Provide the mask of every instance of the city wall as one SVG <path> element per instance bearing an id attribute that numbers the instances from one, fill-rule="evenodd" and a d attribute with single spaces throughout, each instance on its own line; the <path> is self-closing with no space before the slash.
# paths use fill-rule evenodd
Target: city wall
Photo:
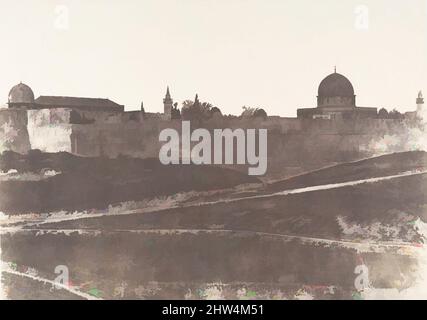
<path id="1" fill-rule="evenodd" d="M 77 112 L 70 109 L 14 110 L 1 109 L 0 116 L 1 151 L 9 150 L 24 153 L 31 149 L 39 149 L 45 152 L 55 152 L 64 151 L 83 156 L 97 156 L 116 157 L 121 155 L 135 157 L 157 157 L 162 143 L 159 142 L 159 133 L 166 128 L 171 128 L 181 132 L 181 120 L 166 121 L 159 118 L 143 119 L 141 112 L 119 113 L 97 112 Z M 386 119 L 334 120 L 321 119 L 317 120 L 274 117 L 250 119 L 226 116 L 209 120 L 202 123 L 192 122 L 192 129 L 202 127 L 209 130 L 229 128 L 256 129 L 264 128 L 268 130 L 268 169 L 270 173 L 286 171 L 286 175 L 299 172 L 301 168 L 310 169 L 333 163 L 353 160 L 373 155 L 376 151 L 371 149 L 372 142 L 389 135 L 405 135 L 410 125 L 407 121 Z M 243 165 L 242 170 L 246 170 Z"/>

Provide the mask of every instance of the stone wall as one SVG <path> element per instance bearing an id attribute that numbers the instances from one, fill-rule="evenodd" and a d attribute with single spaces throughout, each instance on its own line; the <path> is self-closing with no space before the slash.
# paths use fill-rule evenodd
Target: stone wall
<path id="1" fill-rule="evenodd" d="M 27 128 L 27 114 L 25 110 L 0 109 L 0 152 L 4 151 L 9 150 L 21 153 L 26 153 L 30 149 L 30 145 Z"/>
<path id="2" fill-rule="evenodd" d="M 257 119 L 243 119 L 225 117 L 221 119 L 215 119 L 202 123 L 192 123 L 192 129 L 202 127 L 209 130 L 229 128 L 256 129 L 263 128 L 268 129 L 268 176 L 287 176 L 305 171 L 340 162 L 350 161 L 371 156 L 376 154 L 375 150 L 369 148 L 371 142 L 380 139 L 385 135 L 405 135 L 408 123 L 391 120 L 369 120 L 362 122 L 349 121 L 345 122 L 339 122 L 331 120 L 313 120 L 303 121 L 296 119 L 281 118 Z M 72 125 L 71 149 L 73 153 L 86 156 L 101 156 L 116 157 L 120 155 L 145 158 L 152 157 L 157 158 L 162 144 L 159 140 L 159 133 L 166 128 L 172 128 L 181 133 L 181 120 L 164 121 L 157 119 L 142 122 L 130 121 L 123 123 L 109 123 L 90 125 Z M 241 165 L 232 165 L 233 169 L 247 171 L 247 166 Z M 403 146 L 401 151 L 406 150 Z"/>
<path id="3" fill-rule="evenodd" d="M 7 109 L 0 112 L 0 131 L 2 138 L 0 145 L 3 150 L 11 150 L 24 153 L 30 149 L 39 149 L 45 152 L 53 152 L 64 151 L 83 156 L 99 156 L 116 157 L 121 155 L 144 158 L 153 157 L 157 158 L 161 145 L 158 139 L 162 129 L 172 128 L 181 133 L 181 120 L 166 121 L 160 118 L 143 119 L 141 113 L 77 112 L 70 109 L 16 110 Z M 341 120 L 284 118 L 276 117 L 243 119 L 238 117 L 216 117 L 203 123 L 191 122 L 192 128 L 202 127 L 209 130 L 229 128 L 256 129 L 264 128 L 268 130 L 268 173 L 279 173 L 287 175 L 339 162 L 348 161 L 370 156 L 375 154 L 371 147 L 372 141 L 376 141 L 388 135 L 406 136 L 411 127 L 411 122 L 404 120 L 378 119 Z M 246 166 L 232 166 L 237 169 L 247 170 Z M 398 151 L 405 151 L 405 147 L 401 147 Z"/>
<path id="4" fill-rule="evenodd" d="M 160 147 L 159 134 L 162 129 L 169 128 L 174 128 L 180 132 L 181 122 L 175 121 L 152 120 L 143 122 L 130 121 L 126 123 L 109 123 L 90 125 L 72 125 L 72 135 L 70 136 L 71 148 L 71 152 L 78 155 L 91 156 L 100 156 L 115 157 L 122 155 L 145 158 L 150 157 L 157 157 Z"/>
<path id="5" fill-rule="evenodd" d="M 29 141 L 32 149 L 38 149 L 45 152 L 58 152 L 60 151 L 71 152 L 71 142 L 70 137 L 72 133 L 72 124 L 70 124 L 70 119 L 71 109 L 43 109 L 39 110 L 27 110 Z"/>

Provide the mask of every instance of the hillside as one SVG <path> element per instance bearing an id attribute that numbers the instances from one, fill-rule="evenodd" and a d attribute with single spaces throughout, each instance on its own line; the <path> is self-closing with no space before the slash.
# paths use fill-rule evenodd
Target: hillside
<path id="1" fill-rule="evenodd" d="M 178 165 L 164 166 L 156 159 L 141 159 L 121 157 L 116 159 L 79 157 L 66 153 L 44 153 L 33 151 L 26 155 L 9 152 L 3 153 L 0 157 L 0 170 L 7 173 L 10 169 L 18 171 L 0 179 L 0 211 L 13 214 L 32 212 L 48 212 L 62 210 L 78 210 L 98 208 L 106 208 L 110 204 L 125 201 L 135 201 L 147 198 L 173 194 L 188 191 L 200 191 L 222 189 L 242 184 L 261 182 L 256 178 L 233 170 L 212 166 Z"/>
<path id="2" fill-rule="evenodd" d="M 275 191 L 312 186 L 345 182 L 370 178 L 393 175 L 409 171 L 418 170 L 427 170 L 427 153 L 423 151 L 413 151 L 411 152 L 405 152 L 389 154 L 381 156 L 353 162 L 344 163 L 302 174 L 291 178 L 269 184 L 267 190 L 272 192 Z"/>
<path id="3" fill-rule="evenodd" d="M 58 219 L 54 222 L 42 221 L 26 221 L 2 235 L 3 260 L 12 263 L 16 271 L 25 275 L 28 268 L 36 269 L 40 278 L 54 279 L 53 267 L 63 263 L 72 270 L 72 283 L 83 293 L 93 292 L 94 288 L 101 298 L 163 298 L 292 299 L 303 297 L 322 299 L 348 299 L 365 297 L 354 286 L 356 266 L 363 264 L 369 268 L 369 279 L 373 288 L 386 295 L 397 294 L 407 297 L 413 287 L 419 284 L 421 268 L 426 261 L 420 259 L 425 239 L 421 229 L 427 219 L 427 175 L 419 172 L 412 175 L 406 175 L 354 185 L 335 186 L 322 190 L 304 190 L 295 194 L 259 194 L 243 199 L 219 199 L 210 203 L 188 203 L 181 207 L 166 208 L 155 211 L 135 210 L 128 214 L 116 214 Z M 298 177 L 308 185 L 322 180 L 328 183 L 381 175 L 372 168 L 378 167 L 382 175 L 388 176 L 414 169 L 421 169 L 424 153 L 403 153 L 362 161 L 363 170 L 355 163 L 337 166 L 338 176 L 332 168 L 324 169 L 324 177 L 317 171 L 314 180 L 308 175 Z M 33 280 L 16 281 L 16 275 L 6 273 L 6 282 L 13 287 L 13 297 L 22 297 Z M 126 288 L 123 296 L 117 295 L 117 288 L 124 284 Z M 41 284 L 33 284 L 38 291 Z M 55 298 L 65 294 L 58 292 Z"/>

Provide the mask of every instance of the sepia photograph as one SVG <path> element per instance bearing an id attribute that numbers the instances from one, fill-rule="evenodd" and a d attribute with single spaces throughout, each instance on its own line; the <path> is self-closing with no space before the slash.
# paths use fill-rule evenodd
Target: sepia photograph
<path id="1" fill-rule="evenodd" d="M 0 158 L 0 300 L 161 300 L 158 316 L 184 316 L 188 319 L 203 315 L 263 315 L 270 300 L 427 300 L 427 107 L 423 98 L 427 93 L 427 1 L 347 0 L 0 0 Z M 223 301 L 196 307 L 191 301 Z"/>

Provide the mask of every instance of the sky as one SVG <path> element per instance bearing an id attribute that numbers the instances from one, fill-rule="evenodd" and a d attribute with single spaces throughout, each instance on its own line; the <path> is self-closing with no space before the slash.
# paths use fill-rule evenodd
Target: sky
<path id="1" fill-rule="evenodd" d="M 0 102 L 5 103 L 11 87 L 21 81 L 32 88 L 36 96 L 51 95 L 108 98 L 125 106 L 126 110 L 137 110 L 143 100 L 145 110 L 151 112 L 163 112 L 162 100 L 169 84 L 172 98 L 179 103 L 198 94 L 201 101 L 207 101 L 220 108 L 224 114 L 240 114 L 243 106 L 262 107 L 271 115 L 295 117 L 297 108 L 316 106 L 317 89 L 320 81 L 334 70 L 334 66 L 354 84 L 357 105 L 408 111 L 415 109 L 415 100 L 419 90 L 427 91 L 427 0 L 372 0 L 366 1 L 338 0 L 55 0 L 0 0 L 0 39 L 2 43 L 0 51 Z"/>

